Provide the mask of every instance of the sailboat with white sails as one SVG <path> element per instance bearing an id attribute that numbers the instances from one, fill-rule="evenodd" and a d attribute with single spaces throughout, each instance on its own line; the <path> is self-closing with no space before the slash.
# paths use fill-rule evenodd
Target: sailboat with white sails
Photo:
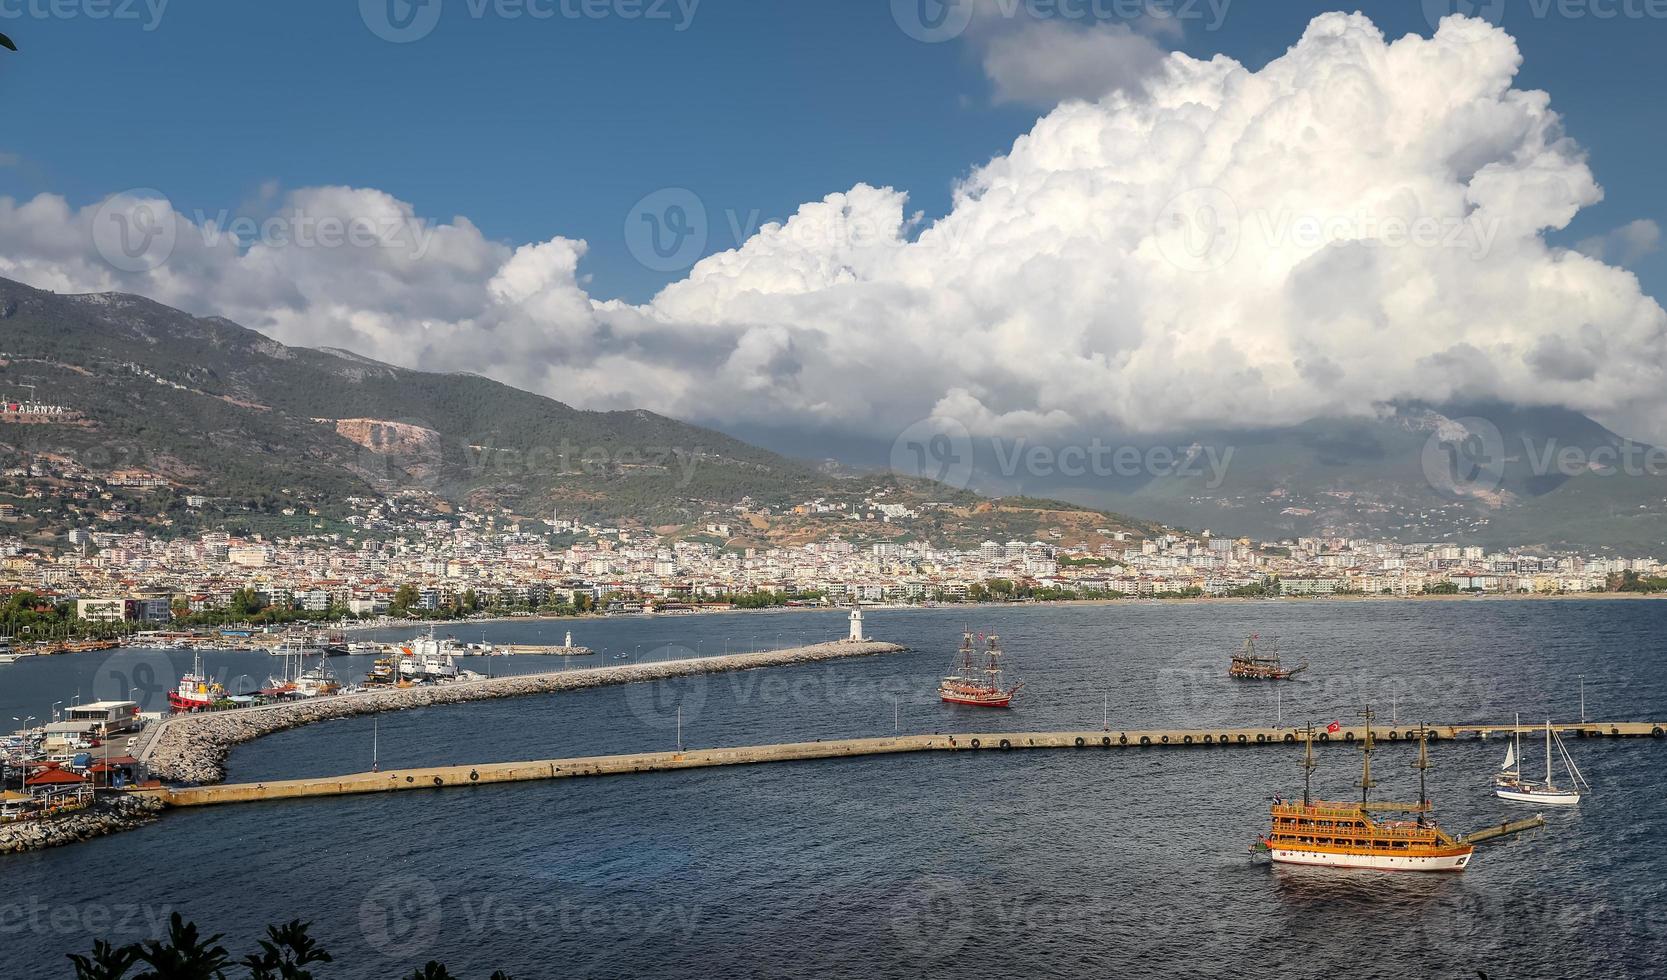
<path id="1" fill-rule="evenodd" d="M 1545 728 L 1546 774 L 1543 783 L 1525 778 L 1519 767 L 1524 760 L 1521 750 L 1521 727 L 1520 716 L 1500 772 L 1494 779 L 1495 796 L 1506 801 L 1557 806 L 1573 806 L 1580 802 L 1582 789 L 1590 793 L 1590 786 L 1568 753 L 1560 735 L 1553 730 L 1548 718 Z M 1568 789 L 1556 785 L 1553 778 L 1553 743 L 1562 759 L 1570 781 Z"/>

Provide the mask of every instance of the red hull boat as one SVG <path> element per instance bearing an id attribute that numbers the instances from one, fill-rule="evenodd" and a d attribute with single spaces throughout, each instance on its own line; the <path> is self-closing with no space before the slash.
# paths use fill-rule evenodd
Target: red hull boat
<path id="1" fill-rule="evenodd" d="M 1005 685 L 1001 660 L 1002 654 L 996 635 L 988 635 L 983 666 L 974 663 L 976 653 L 973 641 L 973 633 L 965 632 L 959 655 L 958 672 L 941 680 L 939 691 L 941 702 L 978 707 L 1008 708 L 1023 683 L 1009 687 Z"/>

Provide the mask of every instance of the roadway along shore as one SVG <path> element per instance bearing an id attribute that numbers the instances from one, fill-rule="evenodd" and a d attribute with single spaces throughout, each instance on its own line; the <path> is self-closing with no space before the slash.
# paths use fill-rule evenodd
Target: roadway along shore
<path id="1" fill-rule="evenodd" d="M 845 640 L 781 650 L 492 678 L 476 681 L 349 694 L 273 706 L 167 717 L 143 737 L 138 756 L 154 776 L 166 781 L 200 784 L 218 783 L 225 779 L 225 761 L 231 747 L 274 733 L 322 721 L 392 711 L 491 699 L 516 697 L 701 674 L 745 670 L 899 652 L 906 648 L 886 642 Z"/>

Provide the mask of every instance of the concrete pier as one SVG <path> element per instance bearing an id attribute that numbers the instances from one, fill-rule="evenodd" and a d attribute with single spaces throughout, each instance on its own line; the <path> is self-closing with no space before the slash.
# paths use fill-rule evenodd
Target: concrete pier
<path id="1" fill-rule="evenodd" d="M 325 720 L 481 700 L 517 697 L 709 673 L 727 672 L 900 652 L 900 645 L 874 641 L 837 641 L 778 650 L 520 675 L 338 695 L 259 707 L 173 716 L 157 723 L 135 740 L 132 751 L 151 773 L 164 780 L 200 783 L 218 782 L 224 778 L 224 760 L 231 747 L 269 734 Z"/>
<path id="2" fill-rule="evenodd" d="M 149 790 L 170 806 L 200 806 L 253 801 L 435 789 L 578 777 L 615 775 L 725 766 L 931 752 L 997 752 L 1035 749 L 1106 750 L 1114 748 L 1229 748 L 1301 744 L 1304 733 L 1294 729 L 1201 729 L 943 734 L 806 742 L 444 767 L 422 768 L 307 779 Z M 1609 737 L 1662 737 L 1662 722 L 1603 722 L 1573 726 Z M 1445 725 L 1424 728 L 1436 741 L 1479 735 L 1484 726 Z M 1323 744 L 1350 746 L 1364 739 L 1364 727 L 1329 732 Z M 1373 725 L 1373 738 L 1385 742 L 1407 741 L 1407 729 Z"/>

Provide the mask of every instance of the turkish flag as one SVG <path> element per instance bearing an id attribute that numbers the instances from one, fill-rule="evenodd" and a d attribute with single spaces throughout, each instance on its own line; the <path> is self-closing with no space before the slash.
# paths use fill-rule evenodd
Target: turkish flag
<path id="1" fill-rule="evenodd" d="M 1340 722 L 1334 721 L 1327 726 L 1326 731 L 1329 733 L 1335 733 L 1341 730 Z"/>

